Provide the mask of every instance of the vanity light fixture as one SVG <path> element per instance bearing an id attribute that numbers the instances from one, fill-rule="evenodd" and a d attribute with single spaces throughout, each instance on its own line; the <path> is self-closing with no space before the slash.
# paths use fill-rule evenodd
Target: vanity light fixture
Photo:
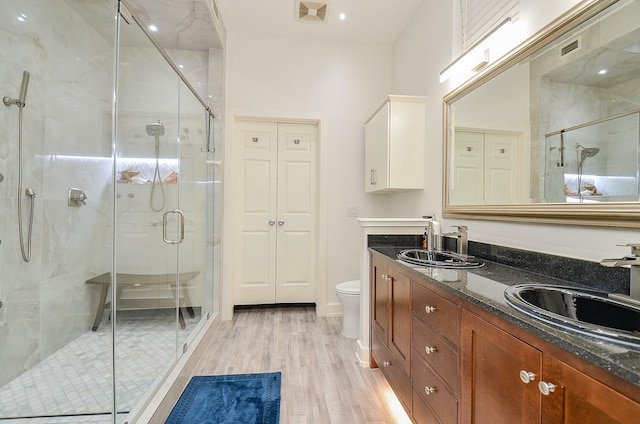
<path id="1" fill-rule="evenodd" d="M 461 82 L 469 78 L 482 69 L 490 63 L 490 53 L 495 58 L 500 57 L 509 50 L 509 48 L 514 46 L 512 36 L 514 23 L 511 17 L 507 17 L 466 50 L 463 54 L 456 59 L 441 72 L 439 80 L 442 83 L 451 78 L 456 80 L 456 82 Z"/>

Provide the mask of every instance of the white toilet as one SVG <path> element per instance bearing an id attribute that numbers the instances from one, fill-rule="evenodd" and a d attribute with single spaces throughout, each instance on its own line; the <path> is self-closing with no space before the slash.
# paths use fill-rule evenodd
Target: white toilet
<path id="1" fill-rule="evenodd" d="M 336 286 L 336 294 L 342 306 L 343 312 L 343 335 L 349 338 L 357 339 L 359 335 L 359 326 L 360 318 L 359 314 L 360 304 L 360 280 L 353 280 L 340 283 Z"/>

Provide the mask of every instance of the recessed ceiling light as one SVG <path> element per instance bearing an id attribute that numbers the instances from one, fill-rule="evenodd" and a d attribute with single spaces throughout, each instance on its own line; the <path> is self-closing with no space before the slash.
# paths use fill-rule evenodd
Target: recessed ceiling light
<path id="1" fill-rule="evenodd" d="M 181 64 L 177 66 L 181 69 L 185 68 L 184 67 L 184 65 L 181 65 Z"/>
<path id="2" fill-rule="evenodd" d="M 26 21 L 27 17 L 24 13 L 23 13 L 19 15 L 17 19 L 18 20 L 22 22 Z"/>
<path id="3" fill-rule="evenodd" d="M 345 20 L 346 18 L 346 14 L 343 12 L 339 14 L 339 19 L 341 20 Z"/>
<path id="4" fill-rule="evenodd" d="M 607 70 L 605 69 L 601 69 L 598 73 L 599 75 L 603 75 L 607 73 Z"/>
<path id="5" fill-rule="evenodd" d="M 157 32 L 158 30 L 157 26 L 156 26 L 152 24 L 148 26 L 148 29 L 153 32 Z"/>

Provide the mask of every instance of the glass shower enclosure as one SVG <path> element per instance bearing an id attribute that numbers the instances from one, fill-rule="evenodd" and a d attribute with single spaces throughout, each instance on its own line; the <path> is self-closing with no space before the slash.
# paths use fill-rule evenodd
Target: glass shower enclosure
<path id="1" fill-rule="evenodd" d="M 0 6 L 0 54 L 4 70 L 0 77 L 0 97 L 8 98 L 0 106 L 0 195 L 4 200 L 0 234 L 0 420 L 37 423 L 133 423 L 197 335 L 218 312 L 221 185 L 216 169 L 222 161 L 215 151 L 217 129 L 210 108 L 164 52 L 155 45 L 133 16 L 117 13 L 125 4 L 115 0 L 6 0 Z"/>

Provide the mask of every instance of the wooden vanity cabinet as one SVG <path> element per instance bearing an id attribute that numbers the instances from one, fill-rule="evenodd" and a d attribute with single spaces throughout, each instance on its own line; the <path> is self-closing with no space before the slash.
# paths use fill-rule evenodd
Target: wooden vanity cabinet
<path id="1" fill-rule="evenodd" d="M 413 282 L 412 307 L 413 314 L 412 341 L 413 345 L 412 366 L 413 399 L 414 407 L 414 420 L 419 423 L 457 424 L 458 420 L 459 389 L 460 385 L 459 360 L 460 323 L 461 309 L 459 305 L 428 288 L 420 282 Z"/>
<path id="2" fill-rule="evenodd" d="M 547 353 L 544 344 L 538 343 L 535 347 L 474 315 L 464 310 L 462 322 L 462 410 L 463 422 L 477 424 L 494 423 L 591 424 L 630 424 L 640 422 L 640 403 Z"/>
<path id="3" fill-rule="evenodd" d="M 640 422 L 640 404 L 576 369 L 550 355 L 543 354 L 543 382 L 547 388 L 553 388 L 552 392 L 545 391 L 546 395 L 542 395 L 542 424 L 628 424 Z"/>
<path id="4" fill-rule="evenodd" d="M 370 273 L 371 277 L 371 341 L 372 365 L 380 367 L 407 411 L 412 411 L 411 368 L 411 279 L 392 261 L 372 256 Z"/>
<path id="5" fill-rule="evenodd" d="M 414 277 L 403 265 L 379 255 L 371 255 L 370 281 L 371 287 L 371 366 L 379 366 L 413 421 L 419 424 L 640 424 L 640 391 L 635 385 L 544 340 L 484 309 L 468 302 L 430 282 L 427 278 Z"/>
<path id="6" fill-rule="evenodd" d="M 542 352 L 470 313 L 465 310 L 462 314 L 462 414 L 465 422 L 476 424 L 513 424 L 517 423 L 532 424 L 541 422 L 541 397 L 537 387 L 537 382 L 542 371 Z M 527 384 L 520 379 L 521 371 L 534 379 Z"/>

